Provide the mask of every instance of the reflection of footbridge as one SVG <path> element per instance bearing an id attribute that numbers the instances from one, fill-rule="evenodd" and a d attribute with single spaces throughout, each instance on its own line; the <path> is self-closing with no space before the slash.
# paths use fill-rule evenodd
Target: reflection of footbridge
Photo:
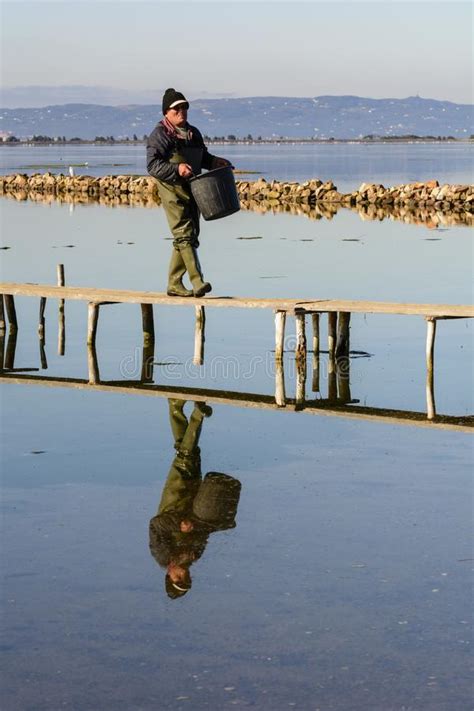
<path id="1" fill-rule="evenodd" d="M 69 287 L 64 286 L 64 270 L 58 265 L 58 286 L 14 283 L 0 283 L 0 378 L 5 381 L 19 383 L 175 398 L 252 408 L 299 411 L 314 414 L 468 431 L 474 426 L 474 417 L 443 416 L 436 413 L 434 393 L 434 350 L 437 320 L 474 318 L 474 307 L 469 305 L 452 305 L 334 300 L 255 299 L 231 297 L 178 298 L 155 292 Z M 193 364 L 204 365 L 205 307 L 222 308 L 248 308 L 271 309 L 275 315 L 275 396 L 200 388 L 153 385 L 153 369 L 155 353 L 154 318 L 153 309 L 154 305 L 193 306 L 196 316 Z M 423 316 L 427 324 L 426 355 L 426 384 L 427 412 L 420 412 L 364 407 L 351 397 L 349 332 L 351 313 L 403 314 Z M 58 354 L 65 355 L 65 320 L 64 301 L 68 299 L 88 302 L 88 379 L 44 377 L 30 374 L 38 368 L 15 368 L 15 353 L 18 324 L 14 296 L 30 296 L 40 299 L 38 330 L 41 368 L 47 368 L 45 348 L 45 307 L 47 298 L 59 298 Z M 101 381 L 95 345 L 100 307 L 119 303 L 136 303 L 141 305 L 143 333 L 141 373 L 139 380 Z M 294 316 L 296 329 L 295 339 L 296 393 L 294 398 L 287 397 L 283 359 L 287 316 Z M 327 313 L 327 366 L 327 398 L 320 395 L 320 317 Z M 306 315 L 312 316 L 312 391 L 320 397 L 306 399 L 307 356 Z M 5 309 L 9 324 L 9 334 L 5 349 Z"/>
<path id="2" fill-rule="evenodd" d="M 281 213 L 304 216 L 312 220 L 331 219 L 341 210 L 350 210 L 355 213 L 364 221 L 376 221 L 391 220 L 428 227 L 429 229 L 444 228 L 459 226 L 472 227 L 474 223 L 474 215 L 472 211 L 472 203 L 460 204 L 456 208 L 444 209 L 418 205 L 379 205 L 368 203 L 352 205 L 330 202 L 319 202 L 315 204 L 300 202 L 282 202 L 275 200 L 240 199 L 242 210 L 266 214 L 276 214 Z M 28 200 L 45 204 L 60 203 L 69 205 L 72 211 L 76 205 L 97 204 L 108 207 L 137 207 L 154 208 L 162 205 L 156 194 L 126 193 L 92 196 L 87 193 L 77 192 L 58 193 L 19 189 L 3 193 L 3 197 L 20 202 Z"/>

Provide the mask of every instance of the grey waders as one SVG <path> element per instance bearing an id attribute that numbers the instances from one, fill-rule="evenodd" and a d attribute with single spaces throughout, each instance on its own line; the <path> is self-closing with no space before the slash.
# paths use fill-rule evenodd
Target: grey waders
<path id="1" fill-rule="evenodd" d="M 167 294 L 170 296 L 191 297 L 194 295 L 192 290 L 187 289 L 182 283 L 182 279 L 187 270 L 181 254 L 179 250 L 173 247 L 169 268 Z"/>
<path id="2" fill-rule="evenodd" d="M 190 244 L 179 244 L 179 250 L 193 287 L 193 293 L 195 297 L 200 297 L 211 291 L 212 288 L 210 283 L 204 281 L 196 249 Z"/>

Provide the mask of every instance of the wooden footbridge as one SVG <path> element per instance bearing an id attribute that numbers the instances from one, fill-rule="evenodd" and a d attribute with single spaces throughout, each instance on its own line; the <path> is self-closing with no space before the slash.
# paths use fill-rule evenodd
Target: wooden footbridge
<path id="1" fill-rule="evenodd" d="M 47 298 L 59 299 L 59 329 L 58 352 L 64 355 L 64 303 L 66 299 L 88 302 L 88 322 L 87 339 L 89 359 L 89 380 L 50 378 L 20 374 L 32 369 L 17 369 L 13 368 L 12 348 L 2 364 L 0 378 L 19 383 L 34 383 L 52 386 L 111 390 L 224 403 L 252 407 L 296 409 L 321 414 L 453 428 L 463 430 L 472 429 L 472 419 L 436 415 L 434 396 L 434 350 L 437 320 L 474 318 L 474 305 L 425 304 L 345 300 L 243 298 L 227 296 L 208 296 L 201 298 L 169 297 L 164 293 L 64 286 L 64 268 L 58 264 L 58 285 L 0 282 L 0 333 L 5 333 L 7 316 L 11 338 L 15 336 L 18 326 L 15 305 L 15 296 L 37 297 L 40 301 L 38 334 L 41 340 L 44 335 L 44 312 Z M 154 305 L 195 308 L 196 316 L 194 364 L 203 365 L 205 308 L 255 308 L 272 310 L 275 316 L 275 397 L 190 388 L 171 388 L 150 384 L 150 375 L 144 375 L 146 364 L 152 363 L 154 351 Z M 414 315 L 423 317 L 427 324 L 426 351 L 426 380 L 427 414 L 360 407 L 351 399 L 348 378 L 350 313 L 361 313 Z M 143 333 L 143 372 L 140 382 L 112 381 L 104 383 L 100 379 L 95 345 L 100 307 L 120 303 L 133 303 L 141 305 Z M 320 317 L 323 313 L 328 315 L 327 339 L 329 359 L 328 380 L 328 398 L 309 401 L 305 397 L 306 362 L 307 358 L 306 316 L 310 314 L 312 323 L 313 390 L 319 391 Z M 288 315 L 295 318 L 296 396 L 294 400 L 286 398 L 283 367 L 286 319 Z"/>

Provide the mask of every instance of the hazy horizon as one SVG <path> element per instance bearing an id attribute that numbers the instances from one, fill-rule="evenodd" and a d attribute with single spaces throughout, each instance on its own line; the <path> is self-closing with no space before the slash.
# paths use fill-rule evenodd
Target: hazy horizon
<path id="1" fill-rule="evenodd" d="M 117 2 L 81 0 L 15 2 L 6 0 L 2 4 L 2 82 L 5 107 L 19 107 L 15 97 L 25 91 L 51 92 L 80 87 L 90 94 L 99 87 L 104 95 L 118 98 L 111 104 L 136 103 L 160 103 L 163 89 L 171 85 L 192 98 L 263 96 L 311 97 L 352 95 L 370 98 L 402 98 L 416 96 L 465 104 L 472 104 L 472 8 L 470 2 L 404 2 L 400 0 L 377 2 L 256 2 L 251 6 L 246 2 Z M 166 28 L 174 28 L 179 16 L 179 34 Z M 146 97 L 143 102 L 132 97 Z"/>
<path id="2" fill-rule="evenodd" d="M 117 107 L 129 105 L 161 105 L 163 90 L 158 90 L 154 92 L 138 92 L 132 89 L 79 85 L 75 86 L 44 86 L 2 87 L 0 94 L 0 109 L 41 108 L 55 105 L 78 104 L 92 104 Z M 237 94 L 233 95 L 222 93 L 198 92 L 187 92 L 186 96 L 191 101 L 222 99 L 287 98 L 319 98 L 323 96 L 341 97 L 346 96 L 356 96 L 361 99 L 376 100 L 400 100 L 417 97 L 426 100 L 463 104 L 463 102 L 453 102 L 448 99 L 439 98 L 430 96 L 410 95 L 397 97 L 389 95 L 379 97 L 373 96 L 364 96 L 353 94 L 332 94 L 304 96 L 300 94 Z M 463 105 L 473 106 L 473 102 L 467 102 Z"/>

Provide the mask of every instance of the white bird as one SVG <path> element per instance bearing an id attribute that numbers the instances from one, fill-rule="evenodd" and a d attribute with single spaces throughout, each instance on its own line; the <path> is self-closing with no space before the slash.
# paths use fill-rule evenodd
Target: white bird
<path id="1" fill-rule="evenodd" d="M 74 170 L 72 166 L 69 166 L 69 173 L 70 177 L 74 177 Z"/>

